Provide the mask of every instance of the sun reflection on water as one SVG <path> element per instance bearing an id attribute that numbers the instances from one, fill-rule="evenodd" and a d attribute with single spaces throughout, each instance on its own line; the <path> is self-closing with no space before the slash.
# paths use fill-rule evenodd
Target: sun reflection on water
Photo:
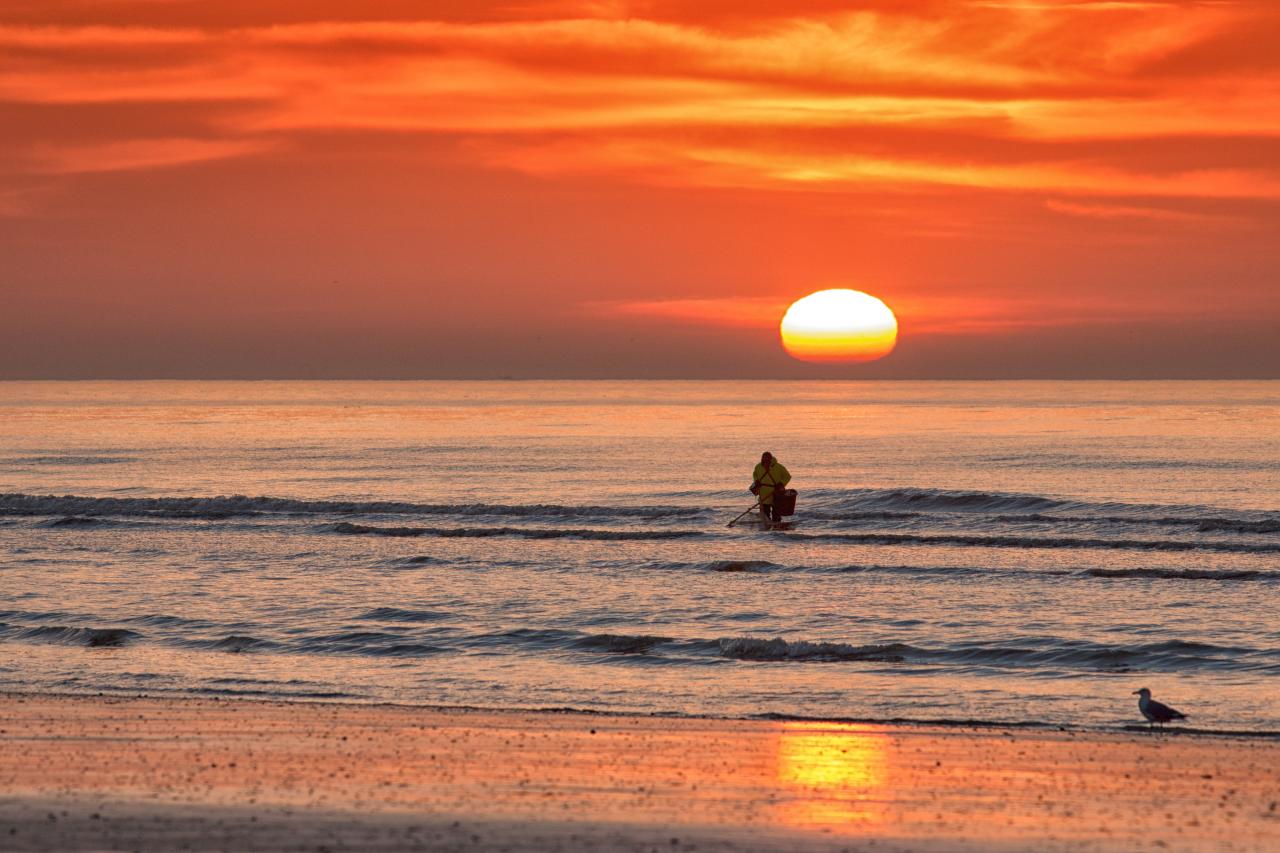
<path id="1" fill-rule="evenodd" d="M 781 822 L 797 828 L 811 828 L 853 824 L 879 824 L 885 820 L 885 803 L 888 784 L 888 738 L 864 726 L 808 723 L 787 723 L 779 739 L 777 767 L 778 780 L 793 796 L 779 805 Z"/>

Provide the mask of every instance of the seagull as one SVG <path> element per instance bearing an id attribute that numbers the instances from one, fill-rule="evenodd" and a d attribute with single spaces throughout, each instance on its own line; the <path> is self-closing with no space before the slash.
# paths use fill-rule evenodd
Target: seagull
<path id="1" fill-rule="evenodd" d="M 1158 723 L 1162 725 L 1173 720 L 1186 719 L 1186 715 L 1162 703 L 1151 699 L 1151 690 L 1145 687 L 1133 693 L 1139 697 L 1138 706 L 1140 711 L 1149 723 L 1149 728 L 1151 724 Z"/>

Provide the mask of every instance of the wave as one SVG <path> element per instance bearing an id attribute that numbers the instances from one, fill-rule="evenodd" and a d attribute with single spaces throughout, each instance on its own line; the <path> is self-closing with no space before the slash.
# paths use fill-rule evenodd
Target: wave
<path id="1" fill-rule="evenodd" d="M 965 642 L 937 645 L 922 642 L 876 642 L 863 644 L 802 638 L 740 636 L 715 638 L 676 638 L 643 634 L 585 634 L 569 630 L 524 628 L 460 640 L 462 645 L 485 648 L 514 645 L 527 653 L 586 652 L 598 654 L 645 657 L 646 662 L 694 664 L 713 660 L 804 664 L 844 662 L 900 665 L 905 668 L 940 667 L 955 670 L 997 670 L 1121 672 L 1132 670 L 1169 671 L 1211 670 L 1280 673 L 1280 651 L 1232 647 L 1182 640 L 1117 645 L 1052 637 L 1022 637 L 1003 642 Z"/>
<path id="2" fill-rule="evenodd" d="M 183 633 L 176 635 L 157 635 L 146 639 L 181 648 L 233 653 L 258 652 L 281 652 L 303 654 L 335 654 L 380 657 L 418 657 L 450 651 L 447 647 L 422 642 L 407 634 L 375 631 L 345 631 L 340 633 L 304 636 L 288 641 L 274 641 L 241 634 L 232 634 L 219 637 L 201 637 Z M 143 634 L 124 628 L 77 627 L 61 625 L 39 626 L 20 625 L 0 622 L 0 640 L 68 645 L 96 648 L 112 648 L 130 645 L 144 638 Z M 407 615 L 413 611 L 399 611 Z M 423 621 L 406 619 L 402 621 Z"/>
<path id="3" fill-rule="evenodd" d="M 421 657 L 454 651 L 448 647 L 416 640 L 407 634 L 372 631 L 348 631 L 339 633 L 307 637 L 298 640 L 288 647 L 289 651 L 312 654 L 329 654 L 362 655 L 376 657 Z"/>
<path id="4" fill-rule="evenodd" d="M 471 504 L 436 504 L 389 501 L 352 501 L 300 500 L 260 496 L 174 497 L 137 498 L 37 495 L 6 493 L 0 495 L 0 516 L 45 516 L 68 515 L 91 516 L 143 516 L 215 519 L 275 514 L 284 515 L 429 515 L 552 518 L 627 518 L 639 520 L 656 520 L 708 513 L 709 509 L 691 507 L 618 506 L 541 504 L 519 505 L 475 503 Z"/>
<path id="5" fill-rule="evenodd" d="M 1035 669 L 1052 668 L 1121 672 L 1133 670 L 1178 671 L 1202 667 L 1219 670 L 1280 670 L 1280 660 L 1251 660 L 1260 653 L 1256 650 L 1180 640 L 1170 640 L 1153 643 L 1114 646 L 1086 641 L 1051 640 L 1039 641 L 1029 637 L 1022 645 L 965 644 L 950 649 L 931 652 L 929 656 L 943 663 Z M 1261 653 L 1264 658 L 1276 658 L 1274 654 Z"/>
<path id="6" fill-rule="evenodd" d="M 519 628 L 498 633 L 469 638 L 463 644 L 479 647 L 514 646 L 530 651 L 549 652 L 585 652 L 616 655 L 657 655 L 680 658 L 687 662 L 693 662 L 700 657 L 736 658 L 742 660 L 785 659 L 777 644 L 789 646 L 792 660 L 854 659 L 853 647 L 829 643 L 787 643 L 783 640 L 761 640 L 747 637 L 718 639 L 702 638 L 680 639 L 662 635 L 608 633 L 600 634 L 585 634 L 571 630 L 528 628 Z"/>
<path id="7" fill-rule="evenodd" d="M 1224 581 L 1280 581 L 1280 571 L 1249 569 L 1220 569 L 1132 568 L 1111 569 L 1107 568 L 1051 567 L 1043 568 L 1019 567 L 997 567 L 974 565 L 925 565 L 868 563 L 864 564 L 826 565 L 780 564 L 767 561 L 743 560 L 719 560 L 700 563 L 625 563 L 620 565 L 634 569 L 705 571 L 733 573 L 800 573 L 822 575 L 880 574 L 948 578 L 998 577 L 1022 578 L 1074 577 L 1079 578 L 1147 578 Z"/>
<path id="8" fill-rule="evenodd" d="M 789 539 L 812 540 L 831 540 L 882 545 L 954 545 L 979 547 L 1042 549 L 1111 549 L 1179 552 L 1204 550 L 1240 553 L 1280 553 L 1280 543 L 1249 543 L 1207 540 L 1197 541 L 1165 540 L 1147 540 L 1059 537 L 1037 537 L 1002 535 L 960 534 L 869 533 L 802 533 L 779 531 L 772 535 Z"/>
<path id="9" fill-rule="evenodd" d="M 1197 532 L 1217 532 L 1251 534 L 1260 534 L 1280 532 L 1280 519 L 1234 519 L 1215 517 L 1144 516 L 1140 515 L 1128 516 L 1107 515 L 1103 516 L 1085 515 L 1054 515 L 1039 513 L 999 515 L 991 516 L 990 521 L 1008 523 L 1083 524 L 1103 525 L 1180 527 L 1191 529 Z"/>
<path id="10" fill-rule="evenodd" d="M 921 488 L 900 488 L 849 492 L 833 490 L 816 490 L 810 493 L 811 503 L 803 509 L 806 517 L 823 520 L 843 521 L 908 520 L 936 514 L 989 514 L 989 521 L 1020 523 L 1081 523 L 1189 527 L 1199 532 L 1266 533 L 1280 532 L 1280 514 L 1259 510 L 1242 510 L 1238 517 L 1223 516 L 1221 509 L 1195 506 L 1167 506 L 1069 500 L 1036 495 L 990 492 L 968 492 Z"/>
<path id="11" fill-rule="evenodd" d="M 199 630 L 213 628 L 221 626 L 226 628 L 225 624 L 202 619 L 193 619 L 165 614 L 146 614 L 139 616 L 122 620 L 137 625 L 142 625 L 150 627 L 171 628 L 182 628 Z"/>
<path id="12" fill-rule="evenodd" d="M 12 464 L 27 465 L 46 465 L 50 466 L 69 465 L 80 466 L 89 465 L 130 463 L 140 461 L 139 457 L 119 456 L 79 455 L 46 455 L 38 456 L 20 457 L 12 460 Z"/>
<path id="13" fill-rule="evenodd" d="M 898 488 L 860 492 L 837 503 L 840 507 L 850 509 L 873 508 L 922 512 L 987 512 L 1025 510 L 1040 510 L 1076 506 L 1075 502 L 1028 494 L 989 492 L 969 492 L 922 488 Z"/>
<path id="14" fill-rule="evenodd" d="M 1242 570 L 1182 569 L 1158 568 L 1123 568 L 1119 569 L 1093 568 L 1086 570 L 1083 574 L 1093 577 L 1106 578 L 1150 578 L 1184 580 L 1280 580 L 1280 571 Z"/>
<path id="15" fill-rule="evenodd" d="M 578 539 L 608 541 L 639 540 L 663 540 L 701 537 L 705 535 L 702 531 L 690 530 L 617 531 L 594 529 L 494 527 L 481 528 L 415 527 L 385 527 L 344 522 L 338 522 L 324 528 L 331 532 L 349 535 L 374 535 L 390 537 L 411 537 L 473 538 L 508 537 L 532 539 Z"/>
<path id="16" fill-rule="evenodd" d="M 936 667 L 952 673 L 1013 670 L 1057 678 L 1081 672 L 1247 672 L 1280 675 L 1280 648 L 1229 646 L 1189 639 L 1113 643 L 1048 636 L 1015 636 L 1002 639 L 945 642 L 925 635 L 862 643 L 816 638 L 737 636 L 679 638 L 649 633 L 590 633 L 563 628 L 520 627 L 483 635 L 425 625 L 441 620 L 445 613 L 384 607 L 367 611 L 358 618 L 380 624 L 366 629 L 289 635 L 287 639 L 269 639 L 241 633 L 198 636 L 183 630 L 177 637 L 160 633 L 144 639 L 177 647 L 223 653 L 275 653 L 412 659 L 444 654 L 512 652 L 537 658 L 552 655 L 589 655 L 633 661 L 638 664 L 698 666 L 735 661 L 741 663 L 817 664 L 842 663 L 885 665 L 902 674 Z M 145 638 L 130 629 L 57 625 L 35 626 L 0 623 L 0 640 L 100 648 L 122 648 Z"/>
<path id="17" fill-rule="evenodd" d="M 95 648 L 121 647 L 143 636 L 136 632 L 122 628 L 106 628 L 55 626 L 40 626 L 34 627 L 13 625 L 0 623 L 0 637 L 27 642 L 38 642 L 85 646 Z"/>
<path id="18" fill-rule="evenodd" d="M 954 668 L 1052 670 L 1121 672 L 1135 670 L 1180 672 L 1200 668 L 1222 671 L 1248 671 L 1280 673 L 1280 650 L 1262 650 L 1180 640 L 1118 646 L 1053 638 L 1020 638 L 1007 643 L 963 643 L 934 648 L 898 643 L 857 645 L 835 642 L 749 637 L 735 637 L 716 640 L 719 655 L 741 661 L 780 662 L 873 662 L 906 664 L 910 666 L 942 666 Z"/>
<path id="19" fill-rule="evenodd" d="M 580 650 L 613 654 L 647 654 L 656 646 L 674 642 L 673 638 L 658 636 L 640 635 L 596 634 L 583 637 L 572 642 L 571 647 Z"/>
<path id="20" fill-rule="evenodd" d="M 390 628 L 385 631 L 343 631 L 331 634 L 305 635 L 286 640 L 269 640 L 249 635 L 233 634 L 217 638 L 159 637 L 153 638 L 161 643 L 186 648 L 238 654 L 252 652 L 279 652 L 291 654 L 348 655 L 374 657 L 421 657 L 454 651 L 448 647 L 426 642 L 396 628 Z M 403 615 L 399 618 L 379 617 L 384 621 L 419 622 L 430 620 L 410 617 L 415 611 L 398 611 Z"/>
<path id="21" fill-rule="evenodd" d="M 436 621 L 449 618 L 450 614 L 440 611 L 416 610 L 410 610 L 391 607 L 380 607 L 367 611 L 356 618 L 361 620 L 418 623 Z"/>
<path id="22" fill-rule="evenodd" d="M 1280 519 L 1244 520 L 1236 520 L 1220 518 L 1198 519 L 1196 527 L 1199 532 L 1272 533 L 1280 532 Z"/>
<path id="23" fill-rule="evenodd" d="M 728 658 L 747 661 L 854 661 L 901 662 L 905 660 L 904 653 L 918 651 L 906 645 L 892 644 L 855 646 L 841 643 L 798 641 L 788 641 L 780 637 L 769 639 L 743 637 L 719 639 L 717 643 L 721 655 Z"/>
<path id="24" fill-rule="evenodd" d="M 1258 510 L 1231 511 L 1208 507 L 1131 505 L 1112 502 L 1089 502 L 1026 494 L 917 488 L 864 490 L 814 489 L 800 514 L 805 521 L 841 527 L 872 528 L 851 534 L 881 537 L 888 544 L 894 535 L 919 537 L 897 541 L 944 544 L 1032 547 L 1134 548 L 1172 551 L 1206 549 L 1269 552 L 1280 548 L 1263 541 L 1239 549 L 1215 544 L 1235 536 L 1263 536 L 1280 532 L 1280 514 Z M 541 520 L 545 521 L 668 522 L 681 518 L 695 527 L 721 514 L 712 506 L 638 506 L 476 503 L 459 505 L 394 501 L 301 500 L 263 496 L 173 497 L 101 497 L 10 494 L 0 494 L 0 516 L 48 517 L 41 527 L 90 527 L 109 517 L 144 517 L 217 520 L 264 517 L 402 516 Z M 501 526 L 456 529 L 366 524 L 353 519 L 333 531 L 388 536 L 518 536 L 526 538 L 666 539 L 704 534 L 683 531 L 605 534 L 583 530 L 534 533 Z M 1098 528 L 1099 539 L 1073 540 L 1065 537 L 1016 540 L 1000 537 L 1014 524 Z M 1169 541 L 1145 542 L 1140 534 L 1131 538 L 1101 539 L 1106 535 L 1122 536 L 1121 530 L 1148 526 L 1176 529 L 1215 536 L 1204 542 Z M 952 535 L 933 531 L 913 532 L 921 525 L 963 528 Z"/>
<path id="25" fill-rule="evenodd" d="M 178 695 L 190 694 L 199 696 L 262 697 L 286 701 L 303 700 L 327 701 L 363 698 L 357 694 L 340 691 L 292 691 L 276 689 L 241 689 L 192 686 L 174 690 L 149 688 L 147 693 L 168 693 Z"/>
<path id="26" fill-rule="evenodd" d="M 442 559 L 428 555 L 416 555 L 395 560 L 393 564 L 405 566 L 415 566 L 440 564 L 444 562 Z"/>
<path id="27" fill-rule="evenodd" d="M 43 522 L 38 526 L 49 528 L 79 528 L 99 526 L 105 523 L 102 520 L 97 518 L 80 516 L 63 516 Z"/>
<path id="28" fill-rule="evenodd" d="M 262 640 L 250 636 L 236 635 L 230 635 L 209 645 L 211 649 L 233 653 L 242 653 L 264 649 L 271 645 Z"/>
<path id="29" fill-rule="evenodd" d="M 894 574 L 914 576 L 965 577 L 988 577 L 994 575 L 1045 576 L 1066 574 L 1070 572 L 1059 570 L 1047 570 L 992 568 L 975 566 L 930 566 L 867 564 L 851 564 L 831 567 L 816 567 L 809 570 L 819 573 L 842 574 Z"/>
<path id="30" fill-rule="evenodd" d="M 95 619 L 95 617 L 61 611 L 36 611 L 14 610 L 0 610 L 0 620 L 15 619 L 40 622 L 45 621 L 68 621 L 84 619 Z M 0 630 L 4 628 L 4 623 L 0 621 Z"/>
<path id="31" fill-rule="evenodd" d="M 782 569 L 784 567 L 778 564 L 762 560 L 718 560 L 696 565 L 700 568 L 713 572 L 734 573 L 742 572 L 751 573 Z"/>

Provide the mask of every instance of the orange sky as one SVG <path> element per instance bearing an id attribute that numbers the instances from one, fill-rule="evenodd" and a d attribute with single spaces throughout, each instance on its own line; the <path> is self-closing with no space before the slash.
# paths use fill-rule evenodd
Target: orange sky
<path id="1" fill-rule="evenodd" d="M 5 0 L 0 22 L 0 376 L 445 377 L 449 376 L 1280 377 L 1280 4 L 1270 0 L 1108 0 L 643 1 L 324 0 Z M 883 298 L 900 316 L 899 348 L 883 362 L 835 367 L 795 363 L 777 345 L 776 323 L 789 301 L 826 286 L 859 288 Z"/>

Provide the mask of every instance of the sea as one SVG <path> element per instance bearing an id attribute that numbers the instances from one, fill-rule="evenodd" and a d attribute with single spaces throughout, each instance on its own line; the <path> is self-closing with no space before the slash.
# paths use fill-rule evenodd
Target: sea
<path id="1" fill-rule="evenodd" d="M 1188 715 L 1185 727 L 1219 732 L 1280 732 L 1280 382 L 1067 382 L 651 381 L 247 382 L 0 382 L 0 691 L 211 697 L 752 718 L 794 718 L 1117 729 L 1144 724 L 1133 692 L 1142 687 Z M 769 450 L 791 471 L 799 505 L 787 529 L 766 529 L 749 513 L 751 468 Z"/>

